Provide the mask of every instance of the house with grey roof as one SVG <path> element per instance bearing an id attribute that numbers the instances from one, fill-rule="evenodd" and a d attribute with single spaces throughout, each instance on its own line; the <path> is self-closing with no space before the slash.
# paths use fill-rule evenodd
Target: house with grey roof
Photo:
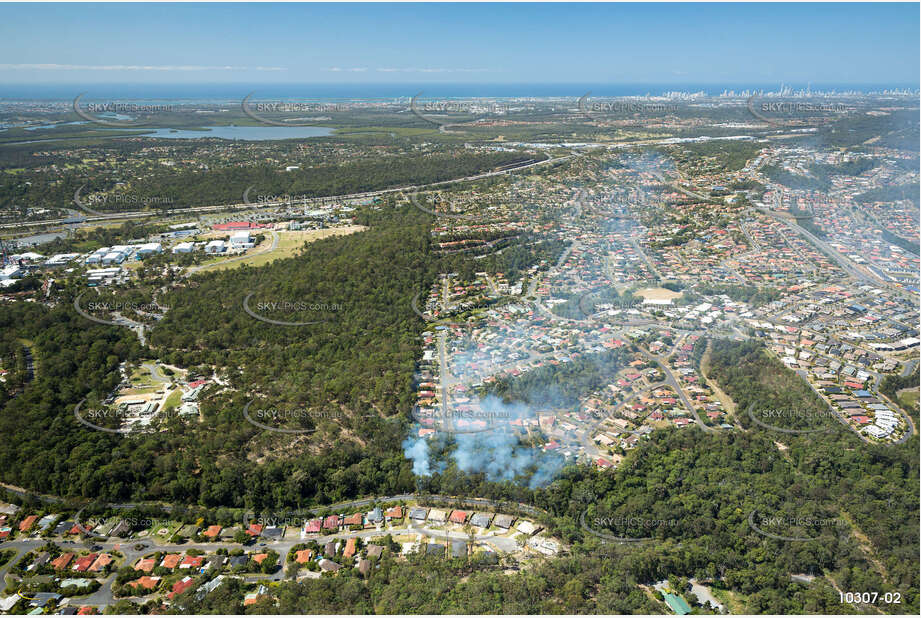
<path id="1" fill-rule="evenodd" d="M 494 525 L 498 527 L 506 530 L 510 528 L 515 521 L 515 517 L 510 515 L 504 514 L 499 514 L 495 516 L 493 521 Z"/>
<path id="2" fill-rule="evenodd" d="M 473 526 L 484 528 L 488 528 L 492 520 L 492 515 L 488 513 L 476 513 L 470 517 L 469 523 Z"/>

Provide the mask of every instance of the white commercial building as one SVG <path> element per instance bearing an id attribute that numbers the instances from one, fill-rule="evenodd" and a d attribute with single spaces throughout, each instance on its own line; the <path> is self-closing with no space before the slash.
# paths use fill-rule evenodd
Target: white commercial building
<path id="1" fill-rule="evenodd" d="M 209 253 L 211 254 L 218 253 L 222 253 L 226 251 L 227 247 L 225 241 L 221 240 L 213 240 L 208 243 L 205 247 L 205 253 Z"/>
<path id="2" fill-rule="evenodd" d="M 75 253 L 71 253 L 67 254 L 58 254 L 48 259 L 44 264 L 44 266 L 49 267 L 57 267 L 62 266 L 73 260 L 77 258 L 81 254 Z"/>
<path id="3" fill-rule="evenodd" d="M 249 231 L 239 231 L 233 233 L 230 237 L 230 243 L 233 248 L 251 248 L 253 245 Z"/>
<path id="4" fill-rule="evenodd" d="M 101 262 L 103 265 L 112 264 L 119 264 L 123 262 L 126 258 L 125 254 L 115 251 L 111 251 L 101 258 Z"/>
<path id="5" fill-rule="evenodd" d="M 88 270 L 86 273 L 88 281 L 88 285 L 91 287 L 108 284 L 117 277 L 119 276 L 122 271 L 120 267 L 109 268 Z"/>
<path id="6" fill-rule="evenodd" d="M 152 242 L 141 245 L 136 251 L 136 255 L 139 259 L 144 256 L 162 252 L 162 247 L 160 243 Z"/>
<path id="7" fill-rule="evenodd" d="M 9 258 L 15 262 L 35 262 L 45 258 L 43 255 L 32 252 L 28 252 L 20 254 L 13 255 Z"/>
<path id="8" fill-rule="evenodd" d="M 10 265 L 0 270 L 0 280 L 5 280 L 16 279 L 22 276 L 23 272 L 18 266 L 14 265 Z"/>
<path id="9" fill-rule="evenodd" d="M 191 253 L 194 249 L 194 242 L 184 242 L 176 245 L 172 250 L 172 254 L 185 253 Z"/>

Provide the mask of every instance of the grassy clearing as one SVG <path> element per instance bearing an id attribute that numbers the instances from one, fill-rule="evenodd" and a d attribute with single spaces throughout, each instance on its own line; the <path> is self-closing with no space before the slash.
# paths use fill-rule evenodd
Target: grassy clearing
<path id="1" fill-rule="evenodd" d="M 152 376 L 150 371 L 144 367 L 139 367 L 133 371 L 130 377 L 130 381 L 133 387 L 138 388 L 142 388 L 155 387 L 159 385 L 159 382 L 155 381 Z"/>
<path id="2" fill-rule="evenodd" d="M 163 405 L 163 411 L 169 411 L 178 408 L 181 402 L 182 391 L 180 388 L 176 388 L 166 399 Z"/>
<path id="3" fill-rule="evenodd" d="M 245 264 L 251 266 L 263 266 L 277 259 L 292 257 L 300 251 L 304 244 L 326 237 L 351 234 L 366 229 L 362 226 L 350 226 L 346 227 L 317 230 L 291 231 L 278 231 L 279 237 L 278 246 L 272 251 L 267 250 L 271 245 L 273 239 L 269 238 L 253 250 L 253 254 L 244 258 L 232 261 L 216 262 L 208 270 L 219 270 L 237 268 Z"/>
<path id="4" fill-rule="evenodd" d="M 919 388 L 907 389 L 898 393 L 898 397 L 899 401 L 907 410 L 918 406 L 919 400 Z"/>
<path id="5" fill-rule="evenodd" d="M 714 583 L 710 587 L 711 594 L 728 609 L 730 614 L 742 614 L 746 613 L 746 596 L 736 592 L 731 591 L 725 588 L 721 588 L 718 583 Z"/>
<path id="6" fill-rule="evenodd" d="M 31 339 L 22 338 L 18 338 L 17 341 L 24 346 L 29 349 L 32 356 L 33 364 L 33 378 L 38 376 L 40 368 L 39 369 L 40 361 L 37 349 L 34 343 Z"/>

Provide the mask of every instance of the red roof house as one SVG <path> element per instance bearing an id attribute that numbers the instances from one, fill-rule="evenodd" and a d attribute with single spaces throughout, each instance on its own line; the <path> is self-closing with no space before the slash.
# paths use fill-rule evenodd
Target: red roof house
<path id="1" fill-rule="evenodd" d="M 177 567 L 182 560 L 182 556 L 179 554 L 167 554 L 161 562 L 160 566 L 169 569 L 173 569 Z"/>
<path id="2" fill-rule="evenodd" d="M 38 515 L 29 515 L 19 523 L 19 532 L 26 532 L 31 529 L 38 518 Z"/>
<path id="3" fill-rule="evenodd" d="M 143 576 L 136 580 L 129 582 L 128 585 L 135 589 L 139 587 L 149 591 L 156 589 L 161 579 L 160 577 Z"/>
<path id="4" fill-rule="evenodd" d="M 109 564 L 111 563 L 113 559 L 111 555 L 106 553 L 103 553 L 98 555 L 98 556 L 91 566 L 88 569 L 88 571 L 93 572 L 99 572 Z"/>
<path id="5" fill-rule="evenodd" d="M 449 519 L 452 523 L 461 524 L 465 523 L 468 517 L 468 513 L 464 511 L 459 510 L 455 510 L 450 513 Z"/>
<path id="6" fill-rule="evenodd" d="M 51 562 L 52 567 L 57 570 L 61 570 L 66 568 L 72 559 L 74 558 L 75 554 L 69 552 L 62 554 Z"/>
<path id="7" fill-rule="evenodd" d="M 330 515 L 325 518 L 323 525 L 323 529 L 338 529 L 340 522 L 338 515 Z"/>
<path id="8" fill-rule="evenodd" d="M 190 589 L 194 584 L 194 578 L 187 576 L 172 585 L 172 591 L 166 595 L 171 601 L 176 596 Z"/>
<path id="9" fill-rule="evenodd" d="M 319 533 L 321 530 L 323 521 L 320 519 L 309 520 L 305 525 L 304 532 L 307 533 Z"/>
<path id="10" fill-rule="evenodd" d="M 313 554 L 312 550 L 304 549 L 296 552 L 295 557 L 295 561 L 299 564 L 305 564 L 311 560 Z"/>
<path id="11" fill-rule="evenodd" d="M 94 563 L 98 556 L 98 554 L 92 553 L 91 554 L 77 558 L 72 566 L 72 570 L 80 572 L 85 571 Z"/>
<path id="12" fill-rule="evenodd" d="M 343 552 L 343 557 L 348 558 L 354 556 L 356 549 L 356 538 L 352 537 L 347 540 L 345 548 Z"/>
<path id="13" fill-rule="evenodd" d="M 155 558 L 143 558 L 138 560 L 133 569 L 140 571 L 148 573 L 152 571 L 155 566 Z"/>
<path id="14" fill-rule="evenodd" d="M 264 528 L 263 524 L 251 524 L 247 530 L 246 529 L 246 534 L 250 535 L 251 537 L 255 537 L 260 536 Z"/>
<path id="15" fill-rule="evenodd" d="M 204 559 L 202 556 L 188 556 L 188 555 L 184 557 L 179 565 L 179 567 L 184 569 L 189 568 L 198 568 L 202 566 Z"/>

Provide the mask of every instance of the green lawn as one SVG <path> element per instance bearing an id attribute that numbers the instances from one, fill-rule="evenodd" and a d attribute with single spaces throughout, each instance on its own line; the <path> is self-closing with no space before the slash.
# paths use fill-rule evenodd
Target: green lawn
<path id="1" fill-rule="evenodd" d="M 144 367 L 140 367 L 132 372 L 130 379 L 132 386 L 139 388 L 143 388 L 157 386 L 159 383 L 154 380 L 149 370 Z"/>
<path id="2" fill-rule="evenodd" d="M 278 246 L 272 251 L 265 251 L 258 247 L 254 249 L 254 254 L 243 259 L 236 260 L 228 259 L 222 259 L 215 262 L 206 269 L 210 271 L 237 268 L 245 264 L 253 267 L 262 266 L 274 260 L 291 257 L 297 254 L 306 242 L 311 242 L 328 236 L 349 234 L 364 229 L 360 226 L 349 226 L 349 227 L 314 230 L 292 231 L 280 231 Z M 271 246 L 271 238 L 267 238 L 261 247 L 267 248 Z"/>
<path id="3" fill-rule="evenodd" d="M 182 389 L 176 388 L 167 398 L 164 404 L 163 410 L 167 412 L 173 409 L 176 409 L 180 405 L 182 393 Z"/>
<path id="4" fill-rule="evenodd" d="M 904 390 L 898 395 L 900 403 L 901 403 L 909 408 L 913 408 L 918 406 L 919 398 L 919 388 Z"/>

